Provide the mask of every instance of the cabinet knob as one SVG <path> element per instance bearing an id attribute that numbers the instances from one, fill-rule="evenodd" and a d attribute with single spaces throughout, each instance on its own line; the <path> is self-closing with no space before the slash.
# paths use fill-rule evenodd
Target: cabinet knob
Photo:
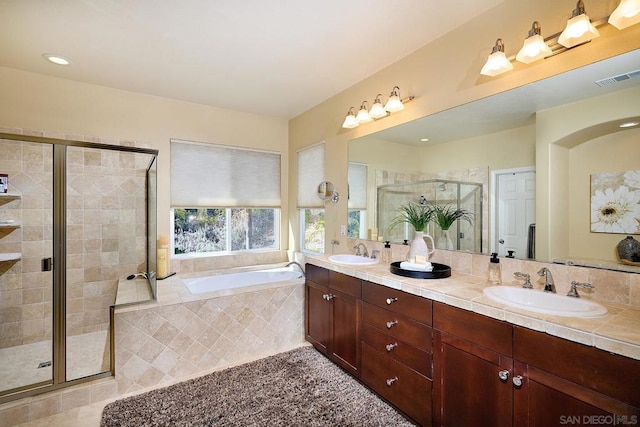
<path id="1" fill-rule="evenodd" d="M 335 296 L 331 294 L 324 294 L 323 297 L 326 301 L 330 301 L 331 299 L 335 298 Z"/>
<path id="2" fill-rule="evenodd" d="M 505 381 L 508 379 L 509 375 L 510 374 L 508 370 L 501 370 L 503 371 L 499 371 L 498 375 L 501 381 Z M 515 378 L 514 379 L 515 381 Z"/>
<path id="3" fill-rule="evenodd" d="M 388 344 L 385 347 L 387 352 L 389 352 L 391 351 L 398 346 L 397 341 L 396 343 Z"/>
<path id="4" fill-rule="evenodd" d="M 390 305 L 394 302 L 397 301 L 397 298 L 387 298 L 386 301 L 387 304 Z"/>
<path id="5" fill-rule="evenodd" d="M 386 322 L 386 326 L 389 330 L 390 329 L 399 322 L 395 320 L 394 321 L 390 321 Z"/>
<path id="6" fill-rule="evenodd" d="M 394 378 L 387 379 L 386 382 L 387 386 L 391 387 L 397 380 L 398 382 L 398 377 L 394 377 Z"/>
<path id="7" fill-rule="evenodd" d="M 515 387 L 521 387 L 523 382 L 523 377 L 519 375 L 513 377 L 512 381 Z"/>

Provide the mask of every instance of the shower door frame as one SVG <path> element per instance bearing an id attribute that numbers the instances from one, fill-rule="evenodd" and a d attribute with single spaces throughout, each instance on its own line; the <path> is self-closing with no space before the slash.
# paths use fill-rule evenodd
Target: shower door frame
<path id="1" fill-rule="evenodd" d="M 71 146 L 78 147 L 144 154 L 148 154 L 153 156 L 146 173 L 157 158 L 159 151 L 155 149 L 142 148 L 72 140 L 7 133 L 0 133 L 0 139 L 21 142 L 38 143 L 51 145 L 53 152 L 53 161 L 52 166 L 53 180 L 52 191 L 53 205 L 52 238 L 53 242 L 52 255 L 53 259 L 52 284 L 53 295 L 52 302 L 52 374 L 51 383 L 45 384 L 41 382 L 27 385 L 14 389 L 9 393 L 0 395 L 0 404 L 102 378 L 113 376 L 115 372 L 114 311 L 114 304 L 110 308 L 109 336 L 110 356 L 110 370 L 76 379 L 66 380 L 66 301 L 67 295 L 66 286 L 67 196 L 67 147 Z M 147 218 L 147 224 L 149 224 L 148 194 L 145 206 Z M 147 235 L 147 268 L 149 265 L 149 239 Z M 155 274 L 147 275 L 155 280 Z"/>

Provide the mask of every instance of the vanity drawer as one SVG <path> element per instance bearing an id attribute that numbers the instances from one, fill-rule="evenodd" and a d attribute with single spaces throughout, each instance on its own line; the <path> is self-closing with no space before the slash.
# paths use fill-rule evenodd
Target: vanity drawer
<path id="1" fill-rule="evenodd" d="M 329 286 L 329 277 L 328 270 L 324 268 L 311 264 L 306 263 L 305 268 L 305 278 L 318 284 Z"/>
<path id="2" fill-rule="evenodd" d="M 391 311 L 363 302 L 362 307 L 362 319 L 363 323 L 368 324 L 394 337 L 402 340 L 410 345 L 426 351 L 431 352 L 432 348 L 432 332 L 431 328 L 425 325 Z"/>
<path id="3" fill-rule="evenodd" d="M 363 282 L 362 293 L 362 299 L 369 303 L 398 313 L 428 325 L 432 325 L 432 302 L 428 299 L 398 290 L 368 282 Z"/>
<path id="4" fill-rule="evenodd" d="M 435 302 L 433 310 L 434 314 L 434 328 L 475 343 L 489 349 L 510 357 L 512 356 L 513 352 L 512 340 L 513 328 L 511 324 L 494 319 L 472 312 L 440 303 Z"/>
<path id="5" fill-rule="evenodd" d="M 423 426 L 431 425 L 431 399 L 432 381 L 425 377 L 377 351 L 365 343 L 362 343 L 362 380 L 377 393 Z"/>
<path id="6" fill-rule="evenodd" d="M 362 341 L 371 347 L 384 355 L 385 359 L 391 358 L 432 379 L 432 354 L 416 348 L 399 339 L 387 334 L 372 326 L 365 323 L 362 326 Z"/>
<path id="7" fill-rule="evenodd" d="M 361 297 L 361 280 L 357 278 L 333 271 L 329 270 L 329 284 L 330 288 L 343 293 L 354 297 L 360 299 Z"/>

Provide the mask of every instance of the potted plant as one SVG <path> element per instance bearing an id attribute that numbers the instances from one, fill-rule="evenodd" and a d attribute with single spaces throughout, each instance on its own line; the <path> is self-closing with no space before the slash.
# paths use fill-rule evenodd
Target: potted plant
<path id="1" fill-rule="evenodd" d="M 415 255 L 421 255 L 428 259 L 435 249 L 435 245 L 432 237 L 424 232 L 428 224 L 432 220 L 433 212 L 433 206 L 414 203 L 409 202 L 398 209 L 399 213 L 390 223 L 389 228 L 404 223 L 410 224 L 415 229 L 415 235 L 412 241 L 409 256 L 410 259 L 415 259 Z M 431 241 L 433 249 L 430 252 L 425 241 L 425 237 Z"/>
<path id="2" fill-rule="evenodd" d="M 431 212 L 434 223 L 442 230 L 442 239 L 438 238 L 438 247 L 450 250 L 454 250 L 454 246 L 449 234 L 450 227 L 458 220 L 462 220 L 466 221 L 470 224 L 472 224 L 473 214 L 465 209 L 456 209 L 451 205 L 441 205 L 433 204 L 431 207 Z"/>

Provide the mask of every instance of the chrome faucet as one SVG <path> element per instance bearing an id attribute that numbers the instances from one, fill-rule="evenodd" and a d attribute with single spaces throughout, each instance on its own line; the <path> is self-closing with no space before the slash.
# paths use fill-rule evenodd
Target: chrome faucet
<path id="1" fill-rule="evenodd" d="M 551 272 L 548 268 L 544 267 L 537 272 L 538 275 L 542 277 L 543 275 L 545 278 L 544 292 L 549 292 L 556 293 L 556 291 L 554 281 Z"/>
<path id="2" fill-rule="evenodd" d="M 302 274 L 302 277 L 306 277 L 305 274 L 304 267 L 303 269 L 302 265 L 295 261 L 290 261 L 285 267 L 285 268 L 290 266 L 292 265 L 296 265 L 300 270 Z"/>
<path id="3" fill-rule="evenodd" d="M 360 242 L 353 247 L 356 251 L 356 255 L 359 256 L 363 256 L 367 257 L 369 256 L 368 251 L 366 247 L 363 243 Z M 360 247 L 364 248 L 363 249 L 363 251 L 361 254 Z"/>

